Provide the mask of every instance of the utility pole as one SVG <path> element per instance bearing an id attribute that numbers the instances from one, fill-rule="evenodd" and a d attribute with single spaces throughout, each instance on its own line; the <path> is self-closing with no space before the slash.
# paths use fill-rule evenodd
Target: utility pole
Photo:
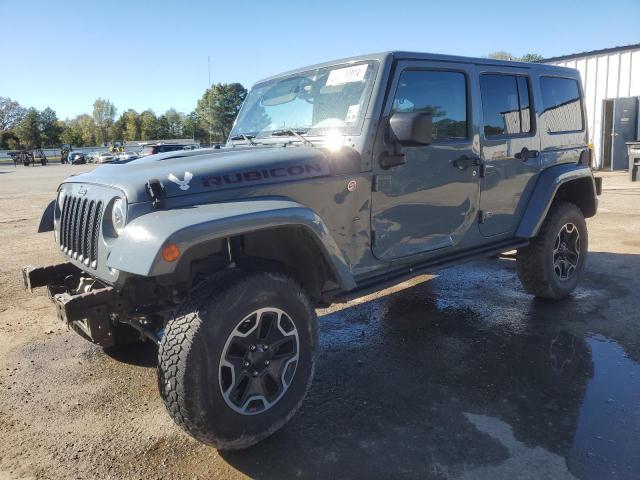
<path id="1" fill-rule="evenodd" d="M 208 79 L 209 101 L 209 145 L 211 148 L 212 144 L 212 114 L 211 93 L 211 69 L 210 56 L 208 56 L 208 73 L 209 77 Z"/>

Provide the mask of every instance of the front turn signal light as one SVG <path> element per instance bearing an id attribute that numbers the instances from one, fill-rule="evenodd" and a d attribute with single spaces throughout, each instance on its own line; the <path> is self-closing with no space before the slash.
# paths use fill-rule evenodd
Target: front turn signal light
<path id="1" fill-rule="evenodd" d="M 178 259 L 180 255 L 180 251 L 178 245 L 171 243 L 167 243 L 169 244 L 164 245 L 162 249 L 162 256 L 165 261 L 169 262 L 173 262 Z"/>

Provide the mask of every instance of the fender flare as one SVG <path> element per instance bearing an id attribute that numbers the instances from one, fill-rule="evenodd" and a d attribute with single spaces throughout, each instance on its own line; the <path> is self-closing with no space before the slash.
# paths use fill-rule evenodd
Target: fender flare
<path id="1" fill-rule="evenodd" d="M 264 229 L 287 226 L 296 226 L 305 228 L 316 242 L 342 289 L 351 291 L 355 286 L 355 281 L 348 263 L 322 219 L 312 210 L 296 202 L 288 200 L 260 199 L 252 200 L 236 201 L 192 206 L 167 210 L 159 210 L 136 218 L 128 224 L 121 235 L 114 243 L 107 261 L 107 266 L 129 273 L 144 276 L 155 276 L 171 274 L 175 271 L 178 262 L 167 262 L 162 258 L 161 249 L 167 243 L 177 244 L 183 255 L 190 249 L 203 243 Z"/>
<path id="2" fill-rule="evenodd" d="M 562 164 L 545 169 L 540 173 L 529 201 L 516 232 L 515 236 L 519 238 L 531 238 L 537 235 L 560 187 L 570 182 L 582 179 L 589 179 L 590 190 L 589 195 L 593 195 L 594 213 L 598 203 L 596 185 L 591 169 L 587 166 L 580 164 Z"/>
<path id="3" fill-rule="evenodd" d="M 37 233 L 49 232 L 54 230 L 54 215 L 56 200 L 51 200 L 45 208 L 41 215 L 37 229 Z"/>

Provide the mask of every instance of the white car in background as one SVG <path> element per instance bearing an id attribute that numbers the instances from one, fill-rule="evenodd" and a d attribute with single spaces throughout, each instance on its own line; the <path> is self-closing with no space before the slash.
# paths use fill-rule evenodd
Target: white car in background
<path id="1" fill-rule="evenodd" d="M 117 154 L 116 154 L 114 158 L 114 161 L 119 162 L 126 162 L 139 158 L 138 154 L 134 152 L 122 152 Z"/>
<path id="2" fill-rule="evenodd" d="M 93 163 L 108 163 L 113 161 L 114 157 L 111 153 L 107 152 L 99 152 L 93 156 Z"/>

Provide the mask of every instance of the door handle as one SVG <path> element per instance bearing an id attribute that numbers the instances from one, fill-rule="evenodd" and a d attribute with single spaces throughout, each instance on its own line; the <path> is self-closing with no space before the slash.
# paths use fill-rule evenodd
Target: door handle
<path id="1" fill-rule="evenodd" d="M 463 155 L 457 159 L 453 161 L 453 166 L 461 170 L 465 170 L 471 166 L 476 166 L 480 165 L 480 158 L 473 156 L 470 157 L 466 155 Z"/>
<path id="2" fill-rule="evenodd" d="M 537 158 L 539 154 L 539 150 L 530 150 L 525 147 L 521 150 L 522 151 L 515 154 L 514 155 L 515 158 L 526 162 L 530 159 L 535 158 Z"/>

